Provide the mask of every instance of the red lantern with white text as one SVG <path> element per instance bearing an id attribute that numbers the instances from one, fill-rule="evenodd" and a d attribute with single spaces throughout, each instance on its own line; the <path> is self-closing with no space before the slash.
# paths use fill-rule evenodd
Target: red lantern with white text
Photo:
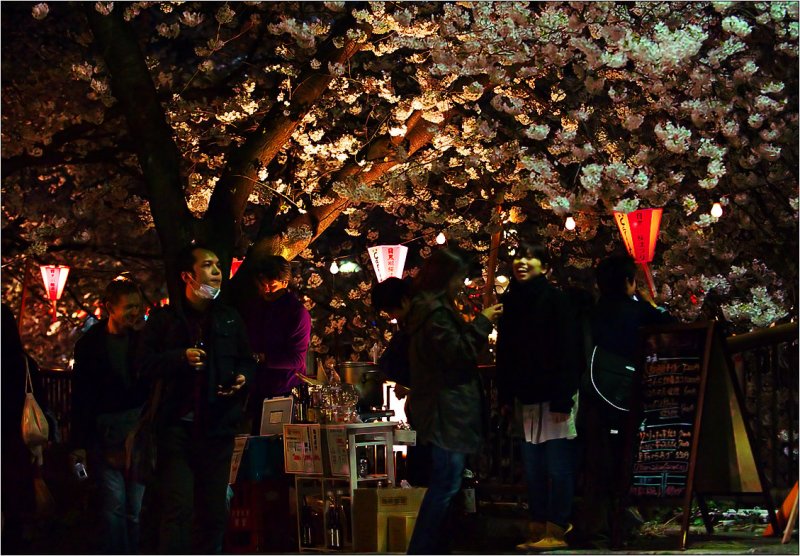
<path id="1" fill-rule="evenodd" d="M 655 289 L 653 279 L 648 264 L 653 261 L 663 208 L 641 209 L 630 213 L 614 212 L 614 217 L 628 252 L 634 259 L 636 263 L 642 266 L 650 293 L 655 299 Z"/>
<path id="2" fill-rule="evenodd" d="M 56 319 L 56 303 L 63 293 L 70 267 L 63 265 L 41 265 L 41 272 L 43 280 L 48 297 L 52 304 L 52 319 L 54 323 Z"/>
<path id="3" fill-rule="evenodd" d="M 405 245 L 381 245 L 379 246 L 369 247 L 368 250 L 378 281 L 382 282 L 390 277 L 402 278 L 402 274 L 408 249 Z"/>

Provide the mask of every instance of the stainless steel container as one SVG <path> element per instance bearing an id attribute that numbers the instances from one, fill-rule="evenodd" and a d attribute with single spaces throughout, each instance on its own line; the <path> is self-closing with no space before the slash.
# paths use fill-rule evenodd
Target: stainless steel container
<path id="1" fill-rule="evenodd" d="M 384 374 L 377 365 L 371 362 L 355 361 L 347 361 L 339 364 L 339 373 L 342 380 L 346 383 L 354 385 L 359 395 L 358 411 L 368 411 L 371 409 L 382 409 L 384 402 L 383 384 L 386 378 Z"/>

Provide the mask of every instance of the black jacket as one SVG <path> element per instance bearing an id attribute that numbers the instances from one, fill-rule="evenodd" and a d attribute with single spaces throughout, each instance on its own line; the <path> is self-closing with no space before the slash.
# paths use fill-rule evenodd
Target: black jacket
<path id="1" fill-rule="evenodd" d="M 410 378 L 411 389 L 406 406 L 409 422 L 417 432 L 420 443 L 431 443 L 448 450 L 471 454 L 479 449 L 482 435 L 481 414 L 482 393 L 477 366 L 478 355 L 485 344 L 493 326 L 485 316 L 479 314 L 472 323 L 466 323 L 442 295 L 423 293 L 415 297 L 408 317 Z"/>
<path id="2" fill-rule="evenodd" d="M 617 296 L 605 296 L 600 298 L 591 313 L 590 319 L 593 344 L 635 362 L 638 355 L 639 327 L 677 322 L 672 316 L 653 307 L 649 303 L 638 301 L 621 294 Z"/>
<path id="3" fill-rule="evenodd" d="M 108 336 L 107 320 L 102 320 L 91 327 L 75 344 L 74 355 L 71 419 L 71 444 L 76 448 L 87 448 L 97 441 L 97 430 L 96 421 L 98 415 L 125 411 L 142 406 L 147 396 L 148 386 L 145 380 L 135 371 L 135 358 L 141 333 L 129 331 L 129 344 L 127 354 L 128 377 L 113 372 L 106 341 Z"/>
<path id="4" fill-rule="evenodd" d="M 238 431 L 246 389 L 242 389 L 235 395 L 228 397 L 217 397 L 217 385 L 228 387 L 234 382 L 236 375 L 243 374 L 248 384 L 252 378 L 255 364 L 249 347 L 244 325 L 237 311 L 216 301 L 209 306 L 211 324 L 204 345 L 208 363 L 205 368 L 205 389 L 202 399 L 204 411 L 201 428 L 204 435 L 210 437 L 234 436 Z M 195 341 L 185 314 L 172 307 L 168 307 L 152 314 L 143 332 L 138 361 L 143 375 L 153 380 L 163 379 L 161 399 L 156 414 L 156 421 L 159 426 L 171 425 L 180 421 L 182 410 L 193 396 L 197 371 L 188 364 L 185 357 L 186 349 L 193 346 Z"/>
<path id="5" fill-rule="evenodd" d="M 497 380 L 498 392 L 501 403 L 510 404 L 516 396 L 524 405 L 549 401 L 551 412 L 568 413 L 573 405 L 573 397 L 578 389 L 580 375 L 584 367 L 583 348 L 579 324 L 573 304 L 564 293 L 549 283 L 543 275 L 525 282 L 513 281 L 508 291 L 502 298 L 503 314 L 498 323 L 498 337 L 496 349 Z"/>

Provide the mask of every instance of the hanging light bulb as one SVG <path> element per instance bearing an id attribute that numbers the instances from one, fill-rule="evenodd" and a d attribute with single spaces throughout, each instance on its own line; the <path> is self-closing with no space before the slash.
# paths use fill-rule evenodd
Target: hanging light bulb
<path id="1" fill-rule="evenodd" d="M 576 223 L 573 217 L 571 215 L 566 218 L 565 223 L 565 228 L 570 231 L 574 230 L 576 227 Z"/>
<path id="2" fill-rule="evenodd" d="M 719 202 L 715 202 L 712 207 L 710 213 L 711 216 L 716 218 L 720 218 L 722 216 L 723 212 L 722 206 Z"/>
<path id="3" fill-rule="evenodd" d="M 441 232 L 436 236 L 435 240 L 437 244 L 442 245 L 447 242 L 446 241 L 446 237 L 443 232 Z"/>
<path id="4" fill-rule="evenodd" d="M 331 265 L 329 269 L 332 275 L 333 274 L 337 274 L 339 271 L 340 270 L 338 265 L 336 261 L 334 260 Z"/>

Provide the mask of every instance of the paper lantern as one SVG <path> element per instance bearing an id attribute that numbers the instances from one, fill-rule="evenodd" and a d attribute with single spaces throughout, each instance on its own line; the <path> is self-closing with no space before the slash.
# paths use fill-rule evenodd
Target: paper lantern
<path id="1" fill-rule="evenodd" d="M 379 283 L 390 277 L 402 278 L 402 274 L 408 249 L 405 245 L 381 245 L 368 248 L 368 252 L 376 274 Z"/>
<path id="2" fill-rule="evenodd" d="M 239 259 L 234 257 L 231 263 L 230 278 L 233 278 L 236 273 L 241 265 L 243 264 L 244 259 Z"/>
<path id="3" fill-rule="evenodd" d="M 614 217 L 628 252 L 634 259 L 637 264 L 641 265 L 644 271 L 647 284 L 651 295 L 655 298 L 655 288 L 648 264 L 654 259 L 656 241 L 658 236 L 663 209 L 657 208 L 655 209 L 640 209 L 630 213 L 614 212 Z"/>
<path id="4" fill-rule="evenodd" d="M 56 305 L 57 301 L 62 295 L 70 268 L 69 266 L 61 265 L 41 265 L 41 272 L 43 280 L 48 297 L 52 304 L 52 320 L 56 321 Z"/>

